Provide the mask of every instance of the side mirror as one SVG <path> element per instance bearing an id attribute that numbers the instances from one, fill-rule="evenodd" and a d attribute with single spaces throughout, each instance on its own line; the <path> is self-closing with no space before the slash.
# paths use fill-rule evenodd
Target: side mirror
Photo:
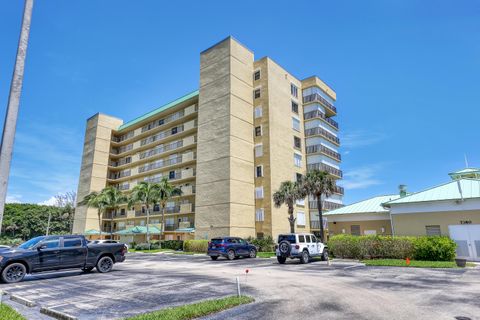
<path id="1" fill-rule="evenodd" d="M 38 252 L 39 251 L 43 249 L 46 249 L 47 247 L 48 246 L 44 244 L 37 247 Z"/>

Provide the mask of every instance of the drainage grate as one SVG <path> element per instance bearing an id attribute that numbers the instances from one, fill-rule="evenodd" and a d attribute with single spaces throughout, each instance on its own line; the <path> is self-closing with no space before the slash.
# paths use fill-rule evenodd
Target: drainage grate
<path id="1" fill-rule="evenodd" d="M 458 320 L 472 320 L 471 318 L 463 316 L 456 316 L 455 319 Z"/>

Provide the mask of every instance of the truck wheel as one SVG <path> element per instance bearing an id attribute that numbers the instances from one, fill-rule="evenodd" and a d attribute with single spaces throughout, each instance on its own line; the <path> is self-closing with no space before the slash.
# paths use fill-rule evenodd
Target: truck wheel
<path id="1" fill-rule="evenodd" d="M 82 271 L 86 273 L 91 272 L 92 271 L 94 267 L 84 267 L 86 268 L 82 268 Z"/>
<path id="2" fill-rule="evenodd" d="M 249 253 L 249 257 L 252 258 L 256 258 L 257 254 L 256 249 L 251 249 Z"/>
<path id="3" fill-rule="evenodd" d="M 227 256 L 228 260 L 232 260 L 235 259 L 235 254 L 234 250 L 230 249 L 229 251 L 228 249 Z"/>
<path id="4" fill-rule="evenodd" d="M 307 264 L 309 261 L 309 254 L 307 250 L 304 250 L 301 255 L 300 258 L 300 262 L 303 264 Z"/>
<path id="5" fill-rule="evenodd" d="M 327 261 L 329 258 L 328 251 L 329 250 L 325 249 L 324 250 L 321 257 L 321 261 Z"/>
<path id="6" fill-rule="evenodd" d="M 13 263 L 4 268 L 1 275 L 1 280 L 6 283 L 14 283 L 22 281 L 26 274 L 26 266 L 21 263 Z"/>
<path id="7" fill-rule="evenodd" d="M 218 256 L 211 256 L 211 259 L 215 261 L 216 260 L 218 259 Z"/>
<path id="8" fill-rule="evenodd" d="M 280 264 L 285 264 L 286 261 L 286 257 L 277 256 L 277 260 L 279 263 Z"/>
<path id="9" fill-rule="evenodd" d="M 97 271 L 101 273 L 106 273 L 111 271 L 113 267 L 113 261 L 110 257 L 106 256 L 105 256 L 101 258 L 100 258 L 96 266 Z"/>

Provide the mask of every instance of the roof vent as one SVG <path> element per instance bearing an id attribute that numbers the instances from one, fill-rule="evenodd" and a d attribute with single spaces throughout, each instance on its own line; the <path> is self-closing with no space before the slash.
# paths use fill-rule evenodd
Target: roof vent
<path id="1" fill-rule="evenodd" d="M 407 186 L 402 184 L 400 185 L 399 186 L 399 193 L 400 197 L 405 197 L 407 194 Z"/>

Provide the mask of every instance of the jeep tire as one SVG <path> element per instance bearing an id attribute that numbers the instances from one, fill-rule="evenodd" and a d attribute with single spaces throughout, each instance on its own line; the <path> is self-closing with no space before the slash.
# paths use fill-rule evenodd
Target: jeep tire
<path id="1" fill-rule="evenodd" d="M 287 258 L 285 257 L 277 256 L 277 260 L 279 264 L 285 264 Z"/>
<path id="2" fill-rule="evenodd" d="M 303 264 L 308 264 L 310 259 L 309 254 L 307 250 L 303 250 L 305 251 L 302 251 L 300 258 L 300 262 Z"/>

